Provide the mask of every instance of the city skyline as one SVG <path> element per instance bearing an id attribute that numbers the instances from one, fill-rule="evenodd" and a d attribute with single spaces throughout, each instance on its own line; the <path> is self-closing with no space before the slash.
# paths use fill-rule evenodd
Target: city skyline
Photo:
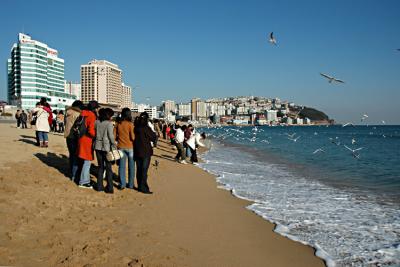
<path id="1" fill-rule="evenodd" d="M 65 79 L 79 81 L 79 66 L 94 59 L 104 59 L 118 64 L 127 75 L 123 81 L 132 86 L 135 102 L 158 104 L 163 100 L 170 99 L 180 102 L 187 102 L 194 97 L 207 98 L 247 95 L 276 97 L 321 110 L 339 122 L 359 121 L 363 113 L 368 113 L 371 123 L 378 123 L 383 119 L 389 124 L 400 124 L 399 111 L 397 100 L 400 96 L 398 72 L 400 68 L 400 37 L 398 33 L 400 4 L 395 1 L 387 1 L 383 4 L 372 1 L 344 1 L 326 2 L 304 1 L 301 6 L 294 1 L 286 1 L 282 3 L 254 1 L 247 4 L 226 1 L 185 3 L 177 1 L 169 3 L 157 2 L 153 4 L 121 1 L 114 5 L 108 5 L 100 1 L 94 6 L 89 1 L 84 3 L 60 3 L 57 8 L 63 15 L 50 13 L 43 17 L 33 16 L 43 4 L 51 10 L 51 1 L 37 1 L 42 5 L 22 1 L 3 1 L 0 21 L 4 29 L 0 37 L 0 60 L 5 66 L 17 34 L 23 30 L 37 39 L 57 48 L 65 61 Z M 110 21 L 106 23 L 94 19 L 89 22 L 83 14 L 103 13 L 110 14 Z M 330 84 L 320 76 L 320 71 L 347 81 L 342 85 Z M 6 100 L 6 70 L 0 76 L 0 99 Z M 277 41 L 277 47 L 268 43 L 268 34 L 273 31 Z M 17 15 L 9 10 L 19 10 Z"/>

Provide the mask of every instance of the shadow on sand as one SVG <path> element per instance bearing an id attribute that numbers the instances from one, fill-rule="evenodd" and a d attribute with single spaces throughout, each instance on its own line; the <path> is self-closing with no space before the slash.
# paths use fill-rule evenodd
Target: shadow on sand
<path id="1" fill-rule="evenodd" d="M 62 174 L 67 177 L 69 177 L 70 173 L 69 172 L 69 167 L 68 158 L 64 155 L 58 155 L 54 153 L 50 152 L 45 153 L 47 154 L 42 153 L 38 153 L 34 154 L 35 156 L 45 164 L 50 167 L 54 168 L 60 172 Z"/>
<path id="2" fill-rule="evenodd" d="M 24 139 L 20 139 L 17 141 L 22 142 L 33 145 L 37 146 L 37 142 L 30 139 L 28 139 L 22 138 Z"/>

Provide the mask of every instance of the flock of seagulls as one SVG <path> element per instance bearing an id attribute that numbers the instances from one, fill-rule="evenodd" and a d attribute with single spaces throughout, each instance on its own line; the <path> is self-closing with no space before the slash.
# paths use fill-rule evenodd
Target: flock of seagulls
<path id="1" fill-rule="evenodd" d="M 208 129 L 212 129 L 223 130 L 218 132 L 210 132 L 208 136 L 223 140 L 231 138 L 237 141 L 248 141 L 254 143 L 262 143 L 270 145 L 272 140 L 272 136 L 259 135 L 265 130 L 261 127 L 255 126 L 249 131 L 246 130 L 242 127 L 228 128 L 221 126 L 208 126 Z M 333 144 L 338 147 L 342 147 L 346 150 L 351 152 L 350 155 L 356 159 L 360 159 L 360 151 L 364 149 L 363 147 L 354 147 L 357 145 L 357 141 L 353 136 L 347 143 L 342 141 L 339 137 L 331 137 L 328 139 L 332 145 Z M 295 143 L 301 140 L 301 136 L 294 132 L 292 133 L 288 133 L 278 134 L 284 136 L 288 141 Z M 309 153 L 315 155 L 323 153 L 327 153 L 327 147 L 322 146 Z M 318 132 L 314 132 L 314 136 L 318 136 Z"/>

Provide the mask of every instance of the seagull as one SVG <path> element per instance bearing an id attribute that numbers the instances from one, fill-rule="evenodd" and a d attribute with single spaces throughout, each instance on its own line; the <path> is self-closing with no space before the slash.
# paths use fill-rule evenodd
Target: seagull
<path id="1" fill-rule="evenodd" d="M 325 151 L 321 148 L 316 149 L 313 153 L 314 154 L 321 153 L 319 152 L 325 153 Z"/>
<path id="2" fill-rule="evenodd" d="M 349 122 L 348 122 L 343 125 L 342 126 L 342 127 L 351 126 L 349 125 L 354 126 L 353 123 Z"/>
<path id="3" fill-rule="evenodd" d="M 297 141 L 301 136 L 296 137 L 298 138 L 287 138 L 290 140 L 294 142 L 298 142 Z"/>
<path id="4" fill-rule="evenodd" d="M 356 141 L 353 137 L 351 141 L 351 142 L 353 146 L 356 142 Z"/>
<path id="5" fill-rule="evenodd" d="M 367 114 L 363 114 L 362 119 L 361 117 L 361 121 L 363 121 L 369 117 Z"/>
<path id="6" fill-rule="evenodd" d="M 333 81 L 336 82 L 344 83 L 344 81 L 339 79 L 337 79 L 331 76 L 321 73 L 320 74 L 320 75 L 326 78 L 327 78 L 329 83 L 332 83 Z"/>
<path id="7" fill-rule="evenodd" d="M 382 119 L 382 124 L 386 124 L 387 123 L 383 120 Z"/>
<path id="8" fill-rule="evenodd" d="M 332 138 L 329 138 L 331 142 L 332 143 L 338 146 L 340 145 L 340 141 L 336 142 L 336 140 Z M 335 138 L 338 139 L 338 137 Z"/>
<path id="9" fill-rule="evenodd" d="M 345 145 L 344 145 L 346 149 L 347 149 L 352 152 L 353 157 L 358 158 L 359 158 L 360 155 L 356 152 L 359 151 L 363 149 L 363 147 L 358 148 L 356 149 L 352 149 Z"/>
<path id="10" fill-rule="evenodd" d="M 269 42 L 274 45 L 278 45 L 277 44 L 275 37 L 273 36 L 273 32 L 271 32 L 269 38 Z"/>
<path id="11" fill-rule="evenodd" d="M 287 133 L 285 134 L 291 139 L 293 139 L 296 134 L 296 133 L 291 134 L 291 135 Z"/>

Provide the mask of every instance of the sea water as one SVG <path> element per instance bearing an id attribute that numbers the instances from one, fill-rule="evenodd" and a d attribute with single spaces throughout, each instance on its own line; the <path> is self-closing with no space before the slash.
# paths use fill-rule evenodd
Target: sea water
<path id="1" fill-rule="evenodd" d="M 317 255 L 325 260 L 328 266 L 400 266 L 400 126 L 342 126 L 266 127 L 224 127 L 199 129 L 211 136 L 210 150 L 203 155 L 204 163 L 200 164 L 202 168 L 216 175 L 221 187 L 232 191 L 235 196 L 253 201 L 248 208 L 267 220 L 277 224 L 275 231 L 289 238 L 314 247 Z"/>

